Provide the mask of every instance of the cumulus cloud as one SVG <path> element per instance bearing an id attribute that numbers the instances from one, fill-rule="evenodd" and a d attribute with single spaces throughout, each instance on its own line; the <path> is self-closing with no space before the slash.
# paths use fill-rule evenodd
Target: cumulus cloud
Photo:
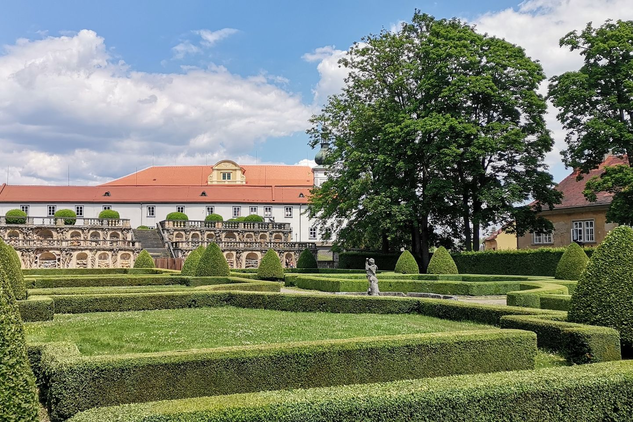
<path id="1" fill-rule="evenodd" d="M 345 84 L 344 80 L 347 76 L 349 72 L 346 68 L 339 65 L 338 61 L 345 56 L 346 51 L 336 49 L 333 45 L 316 48 L 313 52 L 304 54 L 302 57 L 306 62 L 318 62 L 317 69 L 320 76 L 319 81 L 313 91 L 315 103 L 320 104 L 324 103 L 329 95 L 333 95 L 339 93 Z"/>
<path id="2" fill-rule="evenodd" d="M 287 136 L 305 130 L 312 111 L 297 97 L 260 76 L 244 77 L 232 73 L 222 66 L 210 66 L 204 69 L 190 68 L 182 73 L 149 73 L 132 70 L 125 62 L 113 60 L 106 47 L 105 40 L 92 31 L 84 30 L 72 36 L 50 37 L 34 41 L 21 39 L 12 45 L 4 46 L 4 54 L 0 54 L 0 140 L 4 152 L 0 156 L 0 168 L 10 168 L 10 183 L 41 183 L 49 181 L 65 184 L 69 165 L 72 183 L 96 183 L 152 164 L 193 164 L 213 155 L 213 160 L 237 156 L 268 138 Z"/>
<path id="3" fill-rule="evenodd" d="M 172 60 L 181 60 L 188 56 L 200 54 L 212 47 L 219 41 L 239 32 L 237 29 L 229 28 L 224 28 L 219 30 L 213 31 L 206 29 L 191 31 L 188 35 L 194 34 L 201 38 L 194 41 L 188 39 L 181 42 L 172 48 Z"/>
<path id="4" fill-rule="evenodd" d="M 293 165 L 298 166 L 308 166 L 312 168 L 316 167 L 317 165 L 314 159 L 303 159 Z"/>
<path id="5" fill-rule="evenodd" d="M 211 31 L 206 29 L 195 31 L 202 39 L 202 44 L 207 47 L 211 47 L 219 41 L 232 35 L 238 32 L 238 29 L 228 28 L 224 28 L 216 31 Z"/>

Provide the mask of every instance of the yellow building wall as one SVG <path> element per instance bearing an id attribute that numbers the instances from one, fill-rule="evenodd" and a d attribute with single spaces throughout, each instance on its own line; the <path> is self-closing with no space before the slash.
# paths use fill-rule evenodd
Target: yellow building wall
<path id="1" fill-rule="evenodd" d="M 511 234 L 503 232 L 497 235 L 494 240 L 488 240 L 484 241 L 485 250 L 517 250 L 517 238 L 515 234 Z"/>
<path id="2" fill-rule="evenodd" d="M 594 209 L 588 208 L 567 212 L 545 213 L 542 215 L 554 224 L 553 243 L 549 244 L 533 244 L 533 233 L 527 233 L 525 236 L 519 237 L 519 249 L 531 248 L 552 247 L 566 247 L 572 242 L 571 238 L 572 222 L 580 220 L 594 220 L 594 242 L 587 242 L 582 244 L 585 246 L 596 246 L 603 241 L 609 231 L 616 227 L 618 224 L 606 222 L 606 212 L 607 208 Z"/>
<path id="3" fill-rule="evenodd" d="M 230 160 L 226 160 L 220 162 L 213 166 L 212 173 L 208 177 L 208 184 L 245 184 L 246 180 L 245 176 L 242 171 L 241 167 L 236 163 Z M 225 180 L 221 177 L 223 173 L 229 173 L 230 175 L 229 180 Z"/>

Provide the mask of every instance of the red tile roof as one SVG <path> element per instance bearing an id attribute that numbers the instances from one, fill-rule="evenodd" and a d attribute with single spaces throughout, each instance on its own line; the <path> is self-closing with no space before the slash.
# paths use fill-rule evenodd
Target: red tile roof
<path id="1" fill-rule="evenodd" d="M 137 186 L 143 185 L 150 186 L 198 186 L 207 185 L 207 178 L 212 171 L 213 166 L 154 166 L 104 184 L 101 186 L 112 186 L 116 185 Z M 273 165 L 242 165 L 246 179 L 246 185 L 271 186 L 275 185 L 290 186 L 313 186 L 313 176 L 312 169 L 307 166 Z"/>
<path id="2" fill-rule="evenodd" d="M 584 174 L 582 179 L 576 180 L 579 173 L 578 169 L 564 179 L 555 188 L 563 193 L 562 203 L 555 206 L 555 209 L 602 205 L 611 204 L 613 194 L 602 192 L 597 194 L 597 200 L 594 202 L 587 201 L 582 193 L 585 188 L 586 182 L 595 176 L 598 176 L 604 172 L 604 167 L 627 163 L 626 159 L 610 155 L 605 160 L 598 168 L 591 171 L 587 174 Z"/>
<path id="3" fill-rule="evenodd" d="M 238 185 L 172 186 L 111 186 L 107 185 L 95 186 L 37 186 L 15 185 L 0 185 L 0 203 L 99 203 L 103 204 L 126 203 L 265 203 L 304 204 L 308 202 L 309 192 L 312 186 L 258 186 Z M 202 192 L 206 192 L 206 196 L 201 196 Z M 109 196 L 105 196 L 105 192 L 109 192 Z"/>

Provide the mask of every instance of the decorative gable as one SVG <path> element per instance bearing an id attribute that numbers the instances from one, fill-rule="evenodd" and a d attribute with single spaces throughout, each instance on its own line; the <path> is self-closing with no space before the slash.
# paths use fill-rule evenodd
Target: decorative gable
<path id="1" fill-rule="evenodd" d="M 216 184 L 246 184 L 245 169 L 243 168 L 233 161 L 229 160 L 224 160 L 217 163 L 213 166 L 211 174 L 209 174 L 207 182 L 209 185 Z"/>

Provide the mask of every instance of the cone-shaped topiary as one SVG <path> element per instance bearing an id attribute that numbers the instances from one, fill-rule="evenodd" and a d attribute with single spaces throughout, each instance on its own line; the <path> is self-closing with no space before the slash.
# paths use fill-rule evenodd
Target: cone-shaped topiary
<path id="1" fill-rule="evenodd" d="M 25 224 L 27 219 L 27 213 L 19 209 L 13 209 L 8 211 L 5 215 L 6 217 L 6 223 L 9 224 Z"/>
<path id="2" fill-rule="evenodd" d="M 620 333 L 622 346 L 629 351 L 633 351 L 633 285 L 633 231 L 630 227 L 620 226 L 611 231 L 594 252 L 579 280 L 570 302 L 568 316 L 568 321 L 588 324 L 605 326 L 617 329 Z"/>
<path id="3" fill-rule="evenodd" d="M 181 270 L 181 275 L 188 276 L 195 276 L 196 270 L 202 255 L 205 250 L 205 246 L 200 246 L 191 252 L 190 252 L 185 261 Z"/>
<path id="4" fill-rule="evenodd" d="M 414 257 L 409 251 L 405 250 L 400 256 L 396 264 L 394 271 L 398 273 L 407 274 L 419 274 L 419 267 Z"/>
<path id="5" fill-rule="evenodd" d="M 229 276 L 230 272 L 230 269 L 224 255 L 219 247 L 216 243 L 210 243 L 203 253 L 196 268 L 195 275 L 198 276 Z"/>
<path id="6" fill-rule="evenodd" d="M 54 215 L 55 218 L 63 218 L 64 225 L 74 225 L 76 222 L 77 217 L 76 212 L 70 209 L 60 209 L 55 212 Z"/>
<path id="7" fill-rule="evenodd" d="M 3 269 L 9 286 L 11 289 L 15 299 L 20 300 L 26 299 L 26 287 L 20 261 L 16 251 L 11 246 L 6 244 L 0 238 L 0 269 Z"/>
<path id="8" fill-rule="evenodd" d="M 284 280 L 284 271 L 281 264 L 278 254 L 273 250 L 269 249 L 262 259 L 259 266 L 257 273 L 258 278 L 262 280 Z"/>
<path id="9" fill-rule="evenodd" d="M 583 249 L 576 243 L 571 243 L 562 256 L 557 266 L 555 274 L 555 279 L 572 280 L 578 280 L 582 272 L 585 268 L 589 259 Z"/>
<path id="10" fill-rule="evenodd" d="M 427 269 L 427 274 L 457 274 L 459 273 L 456 265 L 452 257 L 448 251 L 444 247 L 440 247 L 434 252 Z"/>
<path id="11" fill-rule="evenodd" d="M 312 269 L 317 269 L 318 265 L 313 253 L 309 251 L 311 250 L 305 249 L 301 254 L 297 262 L 297 268 Z"/>
<path id="12" fill-rule="evenodd" d="M 142 250 L 139 254 L 135 261 L 133 268 L 155 268 L 155 264 L 153 259 L 151 256 L 146 250 Z"/>
<path id="13" fill-rule="evenodd" d="M 0 270 L 0 415 L 0 421 L 38 421 L 38 407 L 37 394 L 34 377 L 28 361 L 22 323 L 16 301 L 4 271 Z"/>

